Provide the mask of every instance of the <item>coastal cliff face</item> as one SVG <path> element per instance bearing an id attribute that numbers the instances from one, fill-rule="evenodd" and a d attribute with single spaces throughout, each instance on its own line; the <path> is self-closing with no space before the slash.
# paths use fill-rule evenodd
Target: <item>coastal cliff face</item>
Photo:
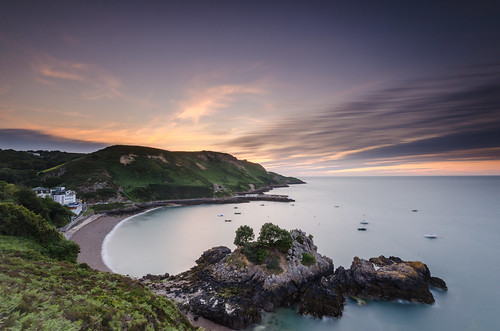
<path id="1" fill-rule="evenodd" d="M 261 310 L 272 312 L 281 307 L 295 307 L 300 314 L 305 314 L 320 318 L 324 316 L 331 317 L 341 317 L 346 296 L 355 296 L 362 299 L 394 300 L 398 299 L 426 303 L 433 303 L 434 299 L 429 289 L 431 285 L 446 288 L 444 281 L 431 277 L 429 269 L 421 262 L 407 262 L 395 257 L 386 258 L 382 256 L 366 260 L 355 257 L 350 269 L 338 268 L 334 273 L 334 266 L 331 259 L 318 253 L 312 239 L 300 230 L 294 230 L 292 234 L 293 244 L 286 254 L 275 252 L 279 258 L 279 268 L 270 269 L 263 265 L 256 265 L 248 261 L 238 249 L 233 252 L 227 247 L 215 247 L 204 252 L 192 269 L 178 275 L 146 276 L 140 280 L 155 292 L 168 297 L 179 303 L 182 308 L 192 313 L 233 329 L 242 329 L 261 320 Z"/>

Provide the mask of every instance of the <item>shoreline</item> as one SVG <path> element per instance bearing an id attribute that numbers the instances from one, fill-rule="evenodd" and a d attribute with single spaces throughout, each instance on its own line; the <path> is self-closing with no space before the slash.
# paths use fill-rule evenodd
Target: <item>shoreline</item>
<path id="1" fill-rule="evenodd" d="M 265 195 L 261 193 L 255 194 L 241 195 L 223 198 L 205 198 L 172 200 L 158 201 L 146 203 L 136 203 L 132 207 L 104 212 L 90 216 L 82 222 L 66 230 L 64 234 L 67 239 L 77 243 L 80 247 L 80 252 L 77 258 L 77 263 L 86 263 L 92 268 L 99 271 L 114 273 L 106 264 L 103 248 L 105 242 L 107 238 L 120 223 L 132 217 L 163 207 L 189 206 L 207 204 L 219 204 L 246 203 L 254 201 L 294 202 L 296 200 L 291 199 L 287 196 L 277 195 Z M 196 317 L 189 313 L 185 315 L 191 323 L 196 327 L 201 327 L 208 331 L 229 331 L 230 329 L 199 316 Z"/>
<path id="2" fill-rule="evenodd" d="M 67 238 L 80 246 L 80 252 L 77 258 L 77 263 L 85 263 L 94 269 L 105 272 L 113 272 L 106 265 L 103 260 L 102 251 L 104 241 L 107 235 L 122 221 L 128 217 L 127 215 L 115 216 L 110 216 L 105 214 L 101 214 L 80 227 Z"/>
<path id="3" fill-rule="evenodd" d="M 88 218 L 63 232 L 66 238 L 75 242 L 80 246 L 80 252 L 77 259 L 77 263 L 86 263 L 92 268 L 100 271 L 109 272 L 113 272 L 106 264 L 104 260 L 103 247 L 106 238 L 114 229 L 119 224 L 128 218 L 136 216 L 162 207 L 175 206 L 188 206 L 208 204 L 219 204 L 246 203 L 254 201 L 295 202 L 286 195 L 269 195 L 263 194 L 261 189 L 253 194 L 243 193 L 230 197 L 210 198 L 177 199 L 139 203 L 135 203 L 130 207 L 108 211 L 92 215 Z M 272 189 L 279 186 L 265 188 L 267 190 Z"/>

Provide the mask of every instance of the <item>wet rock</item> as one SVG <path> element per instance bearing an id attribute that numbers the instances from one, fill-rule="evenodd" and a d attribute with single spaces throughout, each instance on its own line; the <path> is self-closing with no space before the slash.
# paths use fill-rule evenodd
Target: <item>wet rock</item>
<path id="1" fill-rule="evenodd" d="M 396 257 L 388 257 L 380 256 L 377 258 L 373 258 L 366 260 L 355 257 L 349 270 L 340 271 L 335 275 L 338 279 L 331 281 L 335 284 L 347 295 L 354 296 L 367 300 L 404 300 L 429 304 L 434 302 L 434 298 L 429 289 L 431 283 L 440 284 L 443 289 L 447 286 L 433 279 L 428 268 L 424 263 L 417 261 L 404 261 Z"/>
<path id="2" fill-rule="evenodd" d="M 291 234 L 293 239 L 292 246 L 285 255 L 277 251 L 271 252 L 279 262 L 282 272 L 267 269 L 265 264 L 255 265 L 249 262 L 240 251 L 233 252 L 227 247 L 215 247 L 204 252 L 196 262 L 196 266 L 183 273 L 170 277 L 166 274 L 161 276 L 148 275 L 140 279 L 155 292 L 175 300 L 185 309 L 192 313 L 233 329 L 242 329 L 260 321 L 262 310 L 270 312 L 282 307 L 296 307 L 299 313 L 318 317 L 341 317 L 346 296 L 354 296 L 367 300 L 395 300 L 400 299 L 431 304 L 435 300 L 429 290 L 429 286 L 435 286 L 446 290 L 446 282 L 436 277 L 432 277 L 426 265 L 417 261 L 404 261 L 397 257 L 379 257 L 366 260 L 355 257 L 349 270 L 341 267 L 334 271 L 333 260 L 318 253 L 312 239 L 300 230 L 293 230 Z M 302 264 L 303 254 L 308 254 L 309 258 L 307 265 Z"/>

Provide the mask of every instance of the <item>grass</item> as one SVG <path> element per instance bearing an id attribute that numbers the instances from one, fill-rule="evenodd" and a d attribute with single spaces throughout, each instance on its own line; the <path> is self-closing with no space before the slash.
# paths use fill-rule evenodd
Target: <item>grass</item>
<path id="1" fill-rule="evenodd" d="M 302 258 L 301 263 L 306 266 L 310 266 L 315 264 L 316 262 L 316 260 L 313 254 L 307 252 L 302 254 Z"/>
<path id="2" fill-rule="evenodd" d="M 53 260 L 41 254 L 39 244 L 30 240 L 7 236 L 0 236 L 0 299 L 0 329 L 11 330 L 25 329 L 40 330 L 120 330 L 124 329 L 133 330 L 159 329 L 166 330 L 193 330 L 194 328 L 178 310 L 175 304 L 166 298 L 155 295 L 138 281 L 119 275 L 101 272 L 91 269 L 85 264 L 77 264 Z"/>
<path id="3" fill-rule="evenodd" d="M 135 201 L 145 201 L 183 198 L 210 197 L 214 196 L 213 183 L 223 185 L 229 189 L 219 194 L 230 195 L 238 191 L 248 191 L 251 183 L 256 189 L 272 184 L 281 184 L 293 179 L 287 178 L 268 172 L 260 165 L 246 161 L 239 160 L 228 154 L 207 151 L 199 152 L 173 152 L 151 148 L 135 146 L 112 146 L 73 161 L 69 162 L 62 166 L 65 171 L 60 174 L 61 184 L 78 192 L 79 190 L 87 192 L 85 198 L 96 200 L 105 200 L 118 196 L 121 191 L 125 198 Z M 133 156 L 131 162 L 124 164 L 120 162 L 120 157 L 125 156 Z M 57 175 L 57 171 L 47 171 L 44 176 Z"/>

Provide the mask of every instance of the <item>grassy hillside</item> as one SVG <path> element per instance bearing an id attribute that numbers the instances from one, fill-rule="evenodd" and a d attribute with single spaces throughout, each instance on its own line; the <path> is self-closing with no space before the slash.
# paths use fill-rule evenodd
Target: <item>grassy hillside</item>
<path id="1" fill-rule="evenodd" d="M 119 200 L 128 199 L 136 201 L 221 196 L 227 196 L 239 191 L 247 191 L 253 188 L 261 188 L 270 185 L 293 183 L 300 183 L 300 180 L 268 172 L 260 165 L 243 160 L 239 160 L 228 154 L 207 151 L 197 152 L 172 152 L 164 150 L 137 146 L 112 146 L 67 163 L 44 173 L 43 180 L 55 182 L 72 189 L 85 198 L 97 200 Z"/>
<path id="2" fill-rule="evenodd" d="M 43 184 L 49 186 L 56 186 L 51 183 L 42 183 L 37 175 L 40 171 L 58 166 L 72 160 L 76 159 L 85 155 L 86 154 L 71 153 L 56 151 L 45 151 L 41 150 L 35 151 L 16 151 L 11 149 L 7 150 L 0 149 L 0 180 L 16 184 L 21 184 L 33 187 Z"/>
<path id="3" fill-rule="evenodd" d="M 175 305 L 166 298 L 155 295 L 140 283 L 127 277 L 96 271 L 83 264 L 77 264 L 50 259 L 42 254 L 40 245 L 32 240 L 0 235 L 0 330 L 89 330 L 193 330 L 192 326 L 179 312 Z"/>

